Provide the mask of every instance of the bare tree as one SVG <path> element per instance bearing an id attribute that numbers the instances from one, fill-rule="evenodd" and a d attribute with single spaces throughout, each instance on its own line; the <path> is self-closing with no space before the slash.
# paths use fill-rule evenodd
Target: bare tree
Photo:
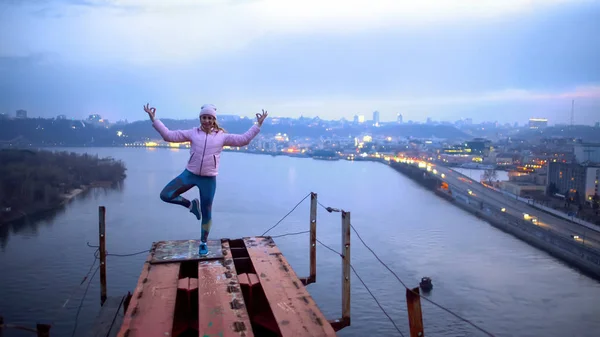
<path id="1" fill-rule="evenodd" d="M 497 171 L 494 169 L 486 169 L 483 174 L 483 180 L 487 182 L 488 184 L 492 185 L 497 179 Z"/>

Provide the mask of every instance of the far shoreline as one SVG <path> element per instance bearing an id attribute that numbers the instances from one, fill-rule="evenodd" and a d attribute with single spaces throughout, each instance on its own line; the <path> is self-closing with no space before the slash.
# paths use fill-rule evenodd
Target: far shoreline
<path id="1" fill-rule="evenodd" d="M 13 224 L 26 218 L 39 216 L 47 212 L 58 210 L 64 207 L 72 201 L 78 196 L 94 188 L 102 187 L 105 188 L 113 186 L 113 185 L 121 182 L 124 180 L 116 181 L 115 182 L 105 181 L 94 182 L 88 185 L 81 186 L 70 191 L 70 192 L 63 194 L 61 200 L 54 204 L 41 207 L 35 207 L 28 211 L 22 211 L 15 212 L 15 214 L 0 222 L 0 227 L 7 225 Z"/>

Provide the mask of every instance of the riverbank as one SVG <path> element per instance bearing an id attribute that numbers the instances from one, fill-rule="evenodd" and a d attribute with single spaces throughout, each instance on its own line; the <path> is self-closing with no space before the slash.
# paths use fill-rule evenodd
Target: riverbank
<path id="1" fill-rule="evenodd" d="M 594 249 L 584 245 L 578 241 L 564 237 L 552 231 L 536 225 L 521 218 L 517 218 L 505 212 L 495 205 L 479 200 L 468 192 L 467 187 L 463 190 L 457 187 L 448 186 L 438 177 L 413 165 L 392 162 L 391 167 L 398 172 L 410 178 L 456 206 L 484 220 L 491 225 L 518 238 L 527 243 L 542 250 L 595 279 L 600 280 L 600 251 Z"/>
<path id="2" fill-rule="evenodd" d="M 19 150 L 10 150 L 2 149 L 0 153 L 0 199 L 0 225 L 11 223 L 30 216 L 36 216 L 61 207 L 90 188 L 104 186 L 111 186 L 124 180 L 126 176 L 124 164 L 111 158 L 100 158 L 86 154 L 25 149 Z"/>

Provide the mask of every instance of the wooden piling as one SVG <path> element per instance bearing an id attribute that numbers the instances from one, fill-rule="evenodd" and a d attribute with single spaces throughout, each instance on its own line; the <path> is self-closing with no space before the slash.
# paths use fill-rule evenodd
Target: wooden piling
<path id="1" fill-rule="evenodd" d="M 106 210 L 104 206 L 99 206 L 99 248 L 100 270 L 101 296 L 101 305 L 103 305 L 106 300 L 107 296 L 106 265 L 106 227 L 105 218 Z"/>

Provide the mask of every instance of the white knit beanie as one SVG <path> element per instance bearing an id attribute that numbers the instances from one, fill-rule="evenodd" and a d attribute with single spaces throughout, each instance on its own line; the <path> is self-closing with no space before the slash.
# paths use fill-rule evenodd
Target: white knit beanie
<path id="1" fill-rule="evenodd" d="M 217 108 L 212 104 L 204 104 L 201 108 L 200 116 L 205 115 L 210 115 L 216 118 L 216 112 Z"/>

